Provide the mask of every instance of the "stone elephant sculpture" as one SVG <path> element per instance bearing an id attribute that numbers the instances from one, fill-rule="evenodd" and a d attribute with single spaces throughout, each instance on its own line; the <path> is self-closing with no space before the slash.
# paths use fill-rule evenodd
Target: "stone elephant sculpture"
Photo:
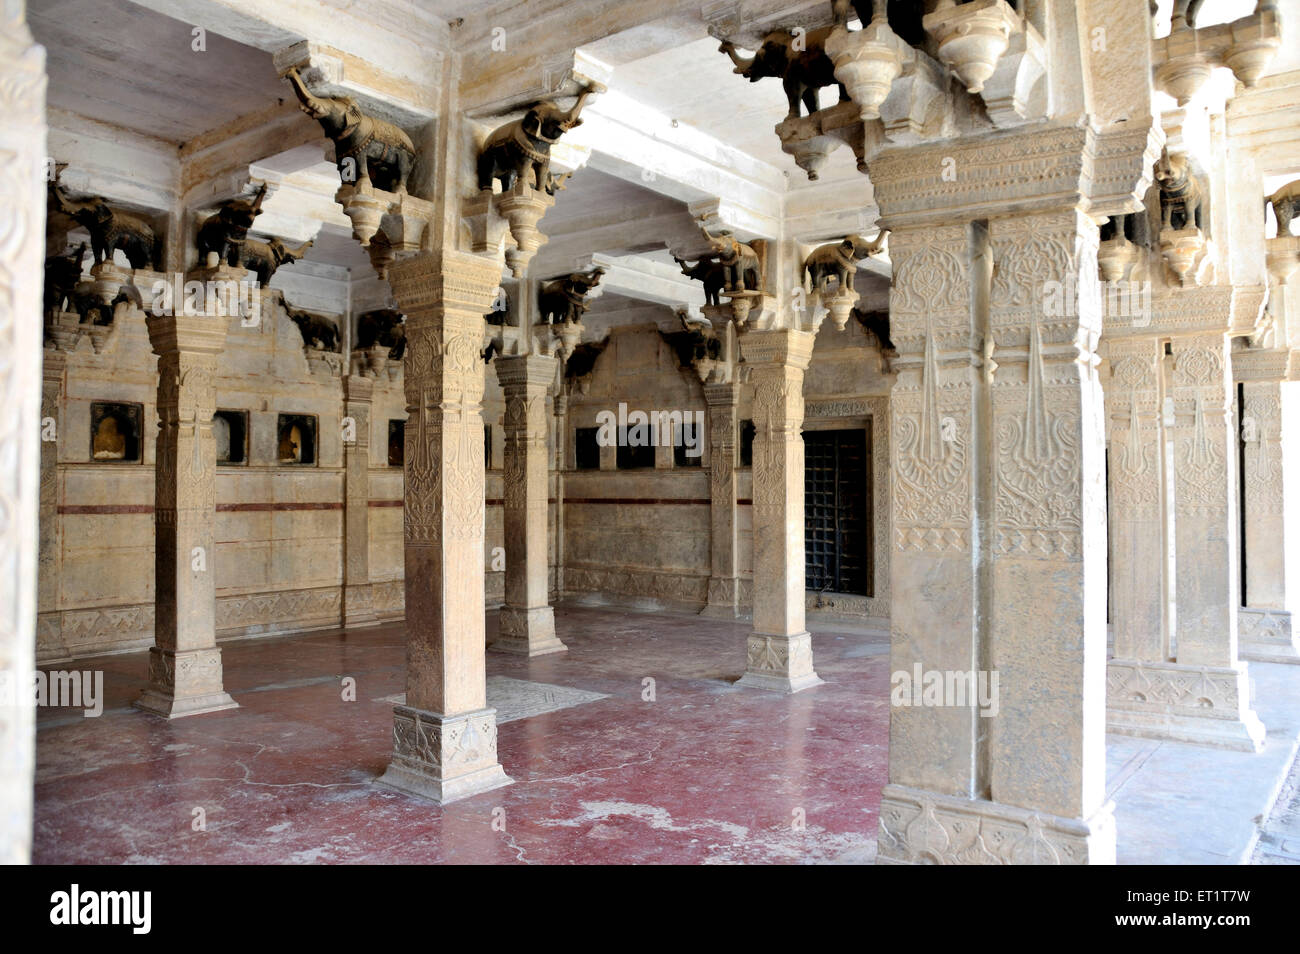
<path id="1" fill-rule="evenodd" d="M 113 208 L 102 197 L 94 197 L 84 200 L 71 199 L 62 185 L 55 181 L 50 187 L 58 210 L 74 219 L 89 232 L 95 266 L 111 260 L 114 251 L 119 249 L 123 251 L 133 269 L 157 267 L 161 244 L 152 226 L 142 217 Z"/>
<path id="2" fill-rule="evenodd" d="M 781 78 L 789 106 L 788 118 L 799 117 L 801 103 L 809 115 L 820 109 L 819 89 L 830 86 L 838 86 L 840 101 L 849 100 L 848 94 L 834 76 L 834 65 L 822 46 L 831 28 L 810 30 L 798 37 L 789 31 L 779 30 L 767 34 L 759 50 L 748 60 L 740 56 L 731 42 L 723 41 L 718 49 L 730 57 L 735 67 L 734 72 L 754 82 L 767 77 Z"/>
<path id="3" fill-rule="evenodd" d="M 532 189 L 553 195 L 564 184 L 550 173 L 550 148 L 565 132 L 583 123 L 580 114 L 589 97 L 601 90 L 593 85 L 584 89 L 571 109 L 565 110 L 551 102 L 533 103 L 522 118 L 499 127 L 487 139 L 477 161 L 478 186 L 480 190 L 491 190 L 495 181 L 500 180 L 503 191 L 510 191 L 521 177 Z"/>
<path id="4" fill-rule="evenodd" d="M 694 265 L 689 265 L 687 261 L 673 256 L 685 276 L 703 283 L 707 305 L 721 305 L 720 293 L 726 286 L 726 276 L 724 266 L 716 260 L 708 257 L 702 258 Z"/>
<path id="5" fill-rule="evenodd" d="M 539 290 L 538 303 L 540 320 L 548 324 L 564 322 L 578 322 L 587 309 L 586 295 L 599 283 L 605 269 L 597 268 L 588 274 L 574 273 L 543 284 Z"/>
<path id="6" fill-rule="evenodd" d="M 760 291 L 762 287 L 762 277 L 759 257 L 752 247 L 733 238 L 730 233 L 724 232 L 716 236 L 710 234 L 706 228 L 701 228 L 709 242 L 713 257 L 722 268 L 725 287 L 728 292 L 751 291 Z"/>
<path id="7" fill-rule="evenodd" d="M 338 329 L 336 323 L 325 315 L 290 308 L 286 305 L 286 314 L 298 327 L 306 347 L 337 353 L 340 349 Z"/>
<path id="8" fill-rule="evenodd" d="M 356 348 L 360 350 L 369 350 L 377 345 L 389 348 L 389 360 L 400 360 L 404 355 L 406 341 L 405 328 L 405 316 L 402 312 L 392 309 L 375 309 L 359 316 Z"/>
<path id="9" fill-rule="evenodd" d="M 416 152 L 410 136 L 394 124 L 366 114 L 351 97 L 316 96 L 308 89 L 296 67 L 285 74 L 293 88 L 303 111 L 319 122 L 326 136 L 334 142 L 336 162 L 344 183 L 355 181 L 360 189 L 370 185 L 382 190 L 398 194 L 406 194 L 407 179 L 414 164 Z"/>
<path id="10" fill-rule="evenodd" d="M 268 242 L 251 239 L 245 239 L 238 248 L 238 266 L 254 271 L 260 284 L 266 286 L 275 272 L 281 265 L 290 264 L 302 258 L 308 249 L 314 244 L 314 240 L 307 240 L 295 249 L 291 248 L 278 237 L 274 237 Z"/>
<path id="11" fill-rule="evenodd" d="M 74 307 L 77 288 L 82 276 L 82 264 L 87 246 L 83 241 L 75 251 L 48 257 L 45 262 L 44 287 L 44 308 L 49 313 L 66 311 Z"/>
<path id="12" fill-rule="evenodd" d="M 831 280 L 837 281 L 839 290 L 851 289 L 858 262 L 882 250 L 888 231 L 882 230 L 875 240 L 869 242 L 861 236 L 848 236 L 841 242 L 819 246 L 810 253 L 804 264 L 804 270 L 810 286 L 808 290 L 823 296 Z"/>
<path id="13" fill-rule="evenodd" d="M 1155 167 L 1155 177 L 1159 186 L 1162 215 L 1162 228 L 1202 228 L 1203 194 L 1200 185 L 1189 169 L 1187 158 L 1184 154 L 1171 154 L 1165 149 Z M 1175 224 L 1176 216 L 1180 224 Z"/>
<path id="14" fill-rule="evenodd" d="M 200 227 L 197 234 L 197 244 L 200 268 L 206 266 L 209 256 L 215 252 L 218 257 L 218 264 L 227 264 L 233 267 L 239 267 L 241 258 L 241 248 L 256 217 L 261 214 L 261 206 L 266 194 L 266 185 L 262 184 L 253 199 L 233 199 L 223 202 L 218 208 Z"/>
<path id="15" fill-rule="evenodd" d="M 1300 209 L 1300 178 L 1284 185 L 1265 200 L 1272 208 L 1277 221 L 1279 237 L 1289 234 L 1291 221 Z"/>

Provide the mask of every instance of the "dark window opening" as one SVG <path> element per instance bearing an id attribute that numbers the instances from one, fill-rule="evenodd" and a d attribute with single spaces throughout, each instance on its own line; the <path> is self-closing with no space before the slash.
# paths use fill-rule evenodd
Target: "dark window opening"
<path id="1" fill-rule="evenodd" d="M 485 469 L 491 469 L 493 456 L 492 451 L 492 424 L 484 424 L 484 465 Z"/>
<path id="2" fill-rule="evenodd" d="M 596 427 L 577 428 L 575 432 L 575 467 L 579 470 L 600 470 L 600 447 L 598 441 L 598 433 L 600 429 Z"/>
<path id="3" fill-rule="evenodd" d="M 706 437 L 703 426 L 697 426 L 693 418 L 682 425 L 674 425 L 674 467 L 701 467 L 703 460 L 703 443 Z"/>
<path id="4" fill-rule="evenodd" d="M 388 423 L 387 444 L 387 461 L 389 466 L 402 467 L 404 463 L 404 455 L 405 419 L 390 419 Z"/>
<path id="5" fill-rule="evenodd" d="M 805 431 L 805 537 L 806 587 L 812 590 L 869 596 L 873 594 L 873 570 L 870 546 L 871 515 L 870 458 L 867 430 Z"/>
<path id="6" fill-rule="evenodd" d="M 214 415 L 213 430 L 216 446 L 216 460 L 219 465 L 242 465 L 248 463 L 248 412 L 236 410 L 217 410 Z"/>
<path id="7" fill-rule="evenodd" d="M 91 441 L 90 456 L 93 461 L 104 462 L 137 462 L 141 461 L 143 405 L 138 404 L 107 402 L 91 402 Z"/>
<path id="8" fill-rule="evenodd" d="M 653 445 L 628 446 L 625 438 L 618 444 L 616 463 L 618 469 L 634 469 L 651 468 L 655 467 L 656 449 Z"/>
<path id="9" fill-rule="evenodd" d="M 316 418 L 310 415 L 288 414 L 280 414 L 278 418 L 277 435 L 277 461 L 282 464 L 305 465 L 312 465 L 316 463 Z"/>
<path id="10" fill-rule="evenodd" d="M 740 455 L 740 467 L 752 467 L 753 447 L 755 432 L 755 427 L 752 420 L 745 420 L 740 423 L 740 439 L 739 443 Z"/>

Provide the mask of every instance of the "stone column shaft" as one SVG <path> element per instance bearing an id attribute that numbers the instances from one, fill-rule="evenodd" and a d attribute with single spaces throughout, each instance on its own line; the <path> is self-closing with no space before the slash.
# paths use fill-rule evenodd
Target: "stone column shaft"
<path id="1" fill-rule="evenodd" d="M 997 365 L 992 384 L 993 523 L 989 661 L 1000 680 L 1000 706 L 990 730 L 990 786 L 994 802 L 1048 812 L 1088 827 L 1084 841 L 1052 850 L 1114 850 L 1113 808 L 1105 801 L 1106 546 L 1104 409 L 1095 353 L 1102 326 L 1097 265 L 1098 228 L 1083 212 L 1073 209 L 994 220 L 989 227 L 995 265 L 989 320 Z"/>
<path id="2" fill-rule="evenodd" d="M 1238 614 L 1241 658 L 1263 661 L 1300 663 L 1300 650 L 1293 627 L 1286 584 L 1285 530 L 1290 502 L 1286 492 L 1284 446 L 1288 436 L 1284 422 L 1291 423 L 1283 408 L 1282 383 L 1275 381 L 1248 381 L 1243 383 L 1244 400 L 1242 410 L 1244 524 L 1245 528 L 1245 605 Z"/>
<path id="3" fill-rule="evenodd" d="M 390 787 L 445 803 L 510 783 L 496 758 L 496 713 L 486 705 L 484 587 L 485 468 L 481 409 L 486 367 L 481 357 L 484 321 L 500 281 L 500 265 L 495 259 L 442 250 L 422 254 L 390 266 L 390 284 L 407 318 L 404 382 L 407 404 L 404 529 L 407 648 L 407 703 L 394 708 L 393 759 L 380 782 Z"/>
<path id="4" fill-rule="evenodd" d="M 890 399 L 891 495 L 891 672 L 940 671 L 968 672 L 982 669 L 977 621 L 982 614 L 982 562 L 975 528 L 985 522 L 977 468 L 985 426 L 982 404 L 982 360 L 971 302 L 971 229 L 965 225 L 895 229 L 889 238 L 895 273 L 890 302 L 891 336 L 899 353 L 892 365 L 899 374 Z M 973 704 L 947 707 L 894 705 L 890 720 L 890 784 L 963 798 L 979 797 L 988 788 L 979 747 L 984 723 Z"/>
<path id="5" fill-rule="evenodd" d="M 793 692 L 822 683 L 813 668 L 811 636 L 805 629 L 804 492 L 804 450 L 801 429 L 803 417 L 802 378 L 810 360 L 815 336 L 810 332 L 794 330 L 749 331 L 743 346 L 754 389 L 753 510 L 754 593 L 753 632 L 748 639 L 747 670 L 737 685 Z"/>
<path id="6" fill-rule="evenodd" d="M 218 315 L 149 315 L 146 320 L 159 369 L 158 406 L 159 421 L 155 473 L 155 565 L 156 569 L 155 646 L 150 650 L 149 686 L 135 705 L 171 718 L 231 708 L 237 705 L 223 689 L 221 654 L 215 643 L 215 497 L 216 449 L 211 424 L 216 407 L 215 375 L 231 318 Z"/>
<path id="7" fill-rule="evenodd" d="M 549 455 L 547 445 L 548 421 L 546 398 L 549 386 L 555 381 L 557 365 L 555 357 L 539 354 L 500 356 L 495 360 L 497 373 L 505 394 L 504 531 L 506 555 L 505 604 L 500 611 L 500 633 L 492 648 L 534 657 L 567 649 L 555 635 L 553 608 L 549 605 L 548 538 L 549 516 Z"/>
<path id="8" fill-rule="evenodd" d="M 705 385 L 704 393 L 709 412 L 710 459 L 711 473 L 711 574 L 708 591 L 708 600 L 702 615 L 719 618 L 734 619 L 738 613 L 739 599 L 736 478 L 735 473 L 739 385 L 735 382 Z"/>
<path id="9" fill-rule="evenodd" d="M 348 626 L 364 626 L 377 622 L 373 606 L 372 588 L 369 577 L 369 533 L 368 529 L 370 448 L 373 379 L 349 374 L 345 380 L 345 416 L 351 420 L 354 440 L 344 442 L 345 490 L 344 513 L 344 564 L 343 625 Z"/>

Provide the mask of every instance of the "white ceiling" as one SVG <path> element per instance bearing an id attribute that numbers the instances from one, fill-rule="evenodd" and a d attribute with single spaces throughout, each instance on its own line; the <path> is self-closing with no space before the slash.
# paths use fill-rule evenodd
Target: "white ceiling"
<path id="1" fill-rule="evenodd" d="M 208 31 L 202 52 L 193 50 L 192 26 L 123 0 L 28 0 L 28 19 L 35 39 L 47 49 L 48 105 L 177 145 L 247 114 L 263 110 L 290 92 L 274 71 L 270 55 Z"/>

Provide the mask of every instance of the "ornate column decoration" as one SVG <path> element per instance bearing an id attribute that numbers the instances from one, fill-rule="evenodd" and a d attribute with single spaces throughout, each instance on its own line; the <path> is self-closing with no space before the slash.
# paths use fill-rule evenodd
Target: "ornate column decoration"
<path id="1" fill-rule="evenodd" d="M 496 357 L 496 370 L 505 395 L 504 532 L 506 555 L 505 604 L 500 611 L 500 633 L 492 648 L 533 657 L 563 651 L 568 648 L 555 636 L 553 608 L 549 605 L 548 534 L 549 515 L 548 492 L 549 464 L 547 444 L 548 421 L 546 398 L 549 386 L 556 380 L 557 360 L 552 356 L 537 353 Z"/>
<path id="2" fill-rule="evenodd" d="M 0 392 L 6 412 L 0 419 L 0 455 L 7 463 L 0 473 L 0 560 L 7 569 L 0 576 L 0 675 L 17 687 L 32 686 L 36 613 L 38 485 L 40 473 L 39 431 L 32 424 L 41 402 L 42 272 L 45 198 L 42 172 L 46 149 L 44 49 L 34 44 L 25 20 L 24 3 L 0 4 L 0 110 L 6 118 L 0 127 L 0 263 Z M 0 774 L 0 862 L 25 865 L 30 859 L 34 757 L 34 706 L 31 694 L 20 692 L 0 722 L 0 750 L 5 753 L 5 769 Z"/>
<path id="3" fill-rule="evenodd" d="M 709 413 L 710 459 L 711 471 L 711 574 L 706 605 L 701 615 L 716 618 L 733 619 L 737 617 L 740 600 L 737 564 L 737 499 L 735 474 L 739 384 L 735 382 L 705 384 L 704 394 Z"/>
<path id="4" fill-rule="evenodd" d="M 1161 389 L 1162 343 L 1156 338 L 1112 339 L 1104 344 L 1111 369 L 1105 397 L 1110 426 L 1109 482 L 1110 486 L 1109 526 L 1114 564 L 1111 575 L 1111 617 L 1115 657 L 1108 668 L 1124 669 L 1132 662 L 1164 662 L 1169 656 L 1168 633 L 1164 617 L 1163 570 L 1165 563 L 1164 511 L 1166 471 L 1164 467 Z"/>
<path id="5" fill-rule="evenodd" d="M 140 708 L 172 718 L 220 710 L 238 706 L 223 689 L 221 654 L 215 643 L 215 497 L 216 449 L 211 424 L 216 407 L 215 376 L 219 354 L 223 350 L 230 319 L 223 314 L 172 314 L 147 314 L 146 321 L 153 350 L 159 358 L 158 410 L 160 421 L 156 451 L 155 488 L 155 646 L 150 649 L 149 686 L 135 704 Z"/>
<path id="6" fill-rule="evenodd" d="M 344 449 L 345 485 L 344 516 L 344 563 L 343 626 L 362 626 L 376 623 L 369 572 L 369 535 L 368 526 L 371 416 L 373 391 L 373 378 L 349 374 L 345 380 L 345 417 L 351 420 L 351 435 L 345 433 Z"/>
<path id="7" fill-rule="evenodd" d="M 987 259 L 972 262 L 972 232 L 968 225 L 897 227 L 890 237 L 894 272 L 890 305 L 890 334 L 898 353 L 891 365 L 899 375 L 890 396 L 891 498 L 891 672 L 937 671 L 974 672 L 983 668 L 975 623 L 982 611 L 981 541 L 975 529 L 986 521 L 978 473 L 982 437 L 983 363 L 970 296 L 974 265 L 982 263 L 980 274 L 987 273 Z M 882 807 L 880 842 L 883 857 L 901 861 L 912 855 L 905 831 L 919 792 L 941 792 L 975 799 L 983 790 L 979 741 L 983 727 L 973 698 L 966 706 L 950 707 L 895 706 L 890 713 L 890 783 Z M 935 599 L 934 581 L 943 580 L 943 599 Z"/>
<path id="8" fill-rule="evenodd" d="M 1285 527 L 1287 506 L 1292 505 L 1285 492 L 1283 444 L 1287 440 L 1281 381 L 1272 380 L 1249 380 L 1242 382 L 1243 398 L 1241 436 L 1244 446 L 1242 482 L 1245 511 L 1245 605 L 1239 611 L 1239 656 L 1252 661 L 1300 662 L 1300 648 L 1293 627 L 1286 585 Z M 1239 361 L 1234 353 L 1234 369 Z"/>
<path id="9" fill-rule="evenodd" d="M 1096 352 L 1102 326 L 1097 260 L 1098 229 L 1077 207 L 992 221 L 990 231 L 994 260 L 989 319 L 997 366 L 991 382 L 993 529 L 988 659 L 999 675 L 1000 701 L 989 732 L 990 789 L 996 802 L 1055 815 L 1060 841 L 1042 851 L 1045 858 L 1080 860 L 1097 852 L 1113 859 L 1114 807 L 1105 801 L 1106 514 L 1104 480 L 1104 418 Z"/>
<path id="10" fill-rule="evenodd" d="M 753 517 L 754 579 L 753 583 L 754 629 L 748 640 L 747 670 L 737 685 L 794 693 L 822 683 L 813 668 L 811 635 L 805 630 L 804 505 L 804 450 L 801 432 L 803 416 L 803 375 L 810 362 L 815 332 L 792 329 L 748 331 L 742 346 L 754 386 Z"/>
<path id="11" fill-rule="evenodd" d="M 486 366 L 481 357 L 485 319 L 500 283 L 500 259 L 439 248 L 393 264 L 389 273 L 394 295 L 407 316 L 404 384 L 409 418 L 406 428 L 404 533 L 407 648 L 406 704 L 394 708 L 393 759 L 380 781 L 387 786 L 445 803 L 510 783 L 497 759 L 496 711 L 486 705 L 484 586 L 484 524 L 485 490 L 482 408 Z"/>
<path id="12" fill-rule="evenodd" d="M 1172 378 L 1167 388 L 1175 415 L 1172 431 L 1175 552 L 1173 662 L 1112 664 L 1109 673 L 1109 731 L 1203 743 L 1252 751 L 1261 747 L 1265 729 L 1249 706 L 1249 686 L 1245 664 L 1239 661 L 1237 649 L 1237 610 L 1240 592 L 1237 531 L 1236 441 L 1230 418 L 1234 407 L 1229 385 L 1232 379 L 1228 334 L 1211 332 L 1174 338 Z"/>

